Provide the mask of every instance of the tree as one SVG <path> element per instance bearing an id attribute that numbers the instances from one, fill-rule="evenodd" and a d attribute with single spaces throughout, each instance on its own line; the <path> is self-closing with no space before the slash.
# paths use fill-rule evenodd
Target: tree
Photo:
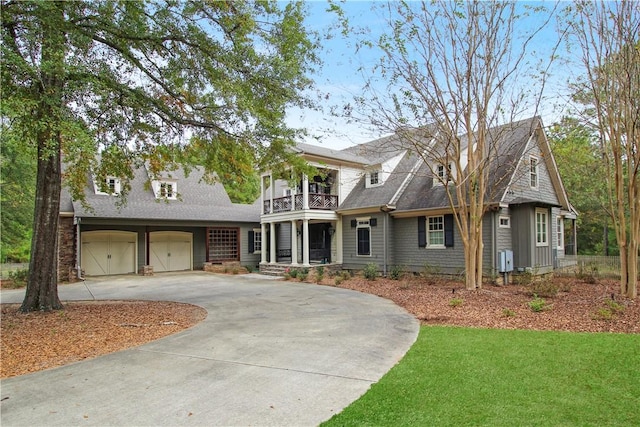
<path id="1" fill-rule="evenodd" d="M 600 150 L 604 165 L 603 179 L 607 189 L 607 202 L 612 222 L 615 229 L 621 262 L 621 293 L 631 298 L 637 298 L 638 266 L 638 256 L 640 240 L 640 109 L 638 101 L 640 97 L 640 8 L 638 3 L 630 1 L 614 2 L 580 2 L 567 8 L 568 18 L 572 37 L 578 46 L 585 72 L 584 78 L 576 84 L 577 90 L 576 99 L 584 105 L 583 116 L 599 132 Z"/>
<path id="2" fill-rule="evenodd" d="M 21 144 L 17 137 L 5 126 L 0 125 L 0 141 L 2 150 L 0 154 L 0 193 L 1 213 L 0 224 L 1 252 L 0 258 L 2 262 L 26 262 L 29 258 L 29 245 L 31 237 L 31 228 L 33 217 L 36 168 L 35 156 Z"/>
<path id="3" fill-rule="evenodd" d="M 287 149 L 300 132 L 285 125 L 286 108 L 311 106 L 312 102 L 305 92 L 312 85 L 307 76 L 317 62 L 314 52 L 316 43 L 303 26 L 304 11 L 301 4 L 288 3 L 281 9 L 276 2 L 176 1 L 161 0 L 140 2 L 110 0 L 45 2 L 2 0 L 2 121 L 37 153 L 36 198 L 29 279 L 21 311 L 62 309 L 57 292 L 57 229 L 62 179 L 74 198 L 82 200 L 87 177 L 93 175 L 102 186 L 106 175 L 120 176 L 125 199 L 133 167 L 145 161 L 153 177 L 163 169 L 195 163 L 200 158 L 213 157 L 223 162 L 231 152 L 249 153 L 253 163 L 295 161 Z M 185 141 L 197 137 L 201 154 L 185 149 Z"/>
<path id="4" fill-rule="evenodd" d="M 549 19 L 530 31 L 518 25 L 522 17 L 515 2 L 453 2 L 452 1 L 392 2 L 381 7 L 389 32 L 375 41 L 365 39 L 358 48 L 369 46 L 382 50 L 383 56 L 375 70 L 387 85 L 383 90 L 375 75 L 367 83 L 365 95 L 358 99 L 358 109 L 367 111 L 365 119 L 381 130 L 400 134 L 404 144 L 410 145 L 429 167 L 433 176 L 439 176 L 446 191 L 450 207 L 456 212 L 455 221 L 462 238 L 465 256 L 466 288 L 473 289 L 481 287 L 483 272 L 483 217 L 489 207 L 486 202 L 491 189 L 488 185 L 490 166 L 498 157 L 500 136 L 490 132 L 499 125 L 511 122 L 527 102 L 525 90 L 516 83 L 524 75 L 528 44 Z M 524 35 L 522 40 L 517 40 L 515 34 L 516 27 Z M 528 105 L 530 111 L 535 112 L 535 100 Z M 507 126 L 500 130 L 508 133 Z"/>
<path id="5" fill-rule="evenodd" d="M 608 220 L 609 216 L 605 185 L 603 180 L 593 179 L 593 177 L 602 176 L 604 172 L 598 142 L 598 135 L 597 130 L 583 124 L 578 118 L 564 117 L 561 121 L 552 125 L 547 132 L 553 153 L 566 190 L 573 205 L 580 214 L 577 225 L 579 229 L 577 237 L 578 254 L 595 255 L 608 255 L 610 243 L 615 243 L 615 238 L 610 242 L 605 238 L 603 233 L 608 234 Z"/>

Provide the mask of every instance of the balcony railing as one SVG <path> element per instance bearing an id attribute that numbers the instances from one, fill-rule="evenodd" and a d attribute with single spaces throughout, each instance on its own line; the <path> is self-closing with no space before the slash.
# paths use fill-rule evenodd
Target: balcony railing
<path id="1" fill-rule="evenodd" d="M 273 204 L 273 213 L 284 212 L 294 210 L 303 210 L 304 206 L 303 194 L 297 194 L 293 196 L 287 196 L 270 200 L 264 200 L 263 209 L 263 213 L 266 214 L 271 213 L 270 209 Z M 338 196 L 336 195 L 315 193 L 309 193 L 309 208 L 316 210 L 334 210 L 338 208 Z M 292 207 L 292 201 L 293 203 L 293 210 Z"/>

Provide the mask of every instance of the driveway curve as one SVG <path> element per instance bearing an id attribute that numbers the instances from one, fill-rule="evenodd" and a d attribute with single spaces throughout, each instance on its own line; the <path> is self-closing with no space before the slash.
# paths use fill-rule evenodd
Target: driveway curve
<path id="1" fill-rule="evenodd" d="M 114 425 L 247 426 L 252 425 L 313 426 L 329 418 L 355 400 L 402 358 L 418 336 L 418 322 L 403 309 L 382 298 L 338 288 L 272 280 L 256 275 L 230 276 L 198 272 L 161 274 L 151 277 L 128 276 L 89 280 L 59 287 L 61 300 L 123 299 L 167 300 L 191 303 L 204 307 L 209 314 L 204 321 L 187 330 L 141 346 L 54 369 L 7 379 L 1 381 L 1 422 L 2 426 L 35 425 Z M 21 302 L 25 291 L 1 291 L 2 303 Z"/>

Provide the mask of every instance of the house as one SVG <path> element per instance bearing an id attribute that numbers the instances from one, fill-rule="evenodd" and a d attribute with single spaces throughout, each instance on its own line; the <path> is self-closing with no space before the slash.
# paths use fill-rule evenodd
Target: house
<path id="1" fill-rule="evenodd" d="M 65 196 L 60 221 L 61 238 L 59 254 L 61 278 L 72 276 L 79 267 L 87 275 L 97 275 L 202 269 L 205 263 L 239 262 L 243 265 L 259 265 L 262 272 L 283 272 L 286 268 L 319 265 L 358 270 L 373 262 L 384 275 L 392 266 L 401 266 L 409 271 L 420 272 L 427 268 L 446 274 L 462 274 L 465 265 L 463 246 L 442 179 L 451 169 L 451 165 L 429 164 L 399 135 L 392 135 L 342 150 L 335 150 L 307 144 L 297 144 L 295 151 L 318 170 L 317 175 L 285 180 L 268 171 L 261 174 L 261 197 L 252 205 L 232 204 L 221 184 L 202 183 L 202 171 L 197 169 L 187 176 L 178 171 L 154 181 L 144 167 L 137 169 L 126 205 L 119 207 L 117 202 L 120 183 L 117 177 L 107 177 L 102 187 L 94 181 L 86 189 L 86 199 L 89 209 Z M 492 149 L 496 150 L 489 167 L 489 191 L 485 200 L 488 208 L 483 220 L 484 268 L 485 274 L 497 276 L 508 271 L 542 273 L 552 271 L 568 250 L 575 255 L 575 212 L 568 199 L 540 119 L 536 117 L 491 129 L 489 136 Z"/>
<path id="2" fill-rule="evenodd" d="M 255 239 L 254 230 L 259 230 L 259 206 L 232 203 L 220 182 L 211 184 L 204 182 L 202 169 L 194 169 L 188 176 L 181 170 L 173 171 L 160 179 L 152 180 L 145 166 L 135 169 L 130 192 L 123 206 L 117 196 L 120 192 L 121 183 L 118 177 L 107 177 L 103 192 L 93 176 L 85 192 L 87 207 L 64 193 L 61 202 L 59 254 L 59 278 L 64 281 L 74 278 L 80 271 L 89 276 L 202 269 L 205 263 L 238 262 L 243 265 L 257 266 L 260 259 L 260 241 Z"/>
<path id="3" fill-rule="evenodd" d="M 261 254 L 261 271 L 273 270 L 277 266 L 309 266 L 316 263 L 334 264 L 346 269 L 360 269 L 373 262 L 383 274 L 392 266 L 400 265 L 409 270 L 418 272 L 427 267 L 446 274 L 461 274 L 465 267 L 463 246 L 444 187 L 434 175 L 447 173 L 442 166 L 430 165 L 396 134 L 343 150 L 334 150 L 303 144 L 298 145 L 299 154 L 320 171 L 318 176 L 300 178 L 296 185 L 277 179 L 268 172 L 262 175 L 262 213 L 260 219 L 265 250 Z M 575 212 L 568 200 L 540 118 L 534 118 L 491 129 L 491 146 L 497 150 L 489 169 L 489 193 L 486 200 L 488 210 L 483 220 L 484 272 L 495 275 L 504 271 L 544 273 L 552 270 L 564 255 L 566 241 L 575 241 Z M 565 232 L 565 220 L 571 223 L 569 237 Z"/>

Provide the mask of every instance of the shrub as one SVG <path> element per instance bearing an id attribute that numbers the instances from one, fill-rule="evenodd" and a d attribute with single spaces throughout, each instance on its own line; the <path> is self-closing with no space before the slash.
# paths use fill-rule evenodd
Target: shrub
<path id="1" fill-rule="evenodd" d="M 341 276 L 343 280 L 347 280 L 351 279 L 351 273 L 347 270 L 342 270 L 341 275 Z"/>
<path id="2" fill-rule="evenodd" d="M 559 291 L 559 286 L 551 280 L 545 279 L 538 282 L 531 283 L 529 287 L 529 291 L 532 296 L 548 297 L 549 298 L 553 297 L 557 295 Z"/>
<path id="3" fill-rule="evenodd" d="M 367 280 L 371 281 L 375 280 L 378 274 L 378 268 L 377 264 L 373 263 L 369 263 L 364 267 L 363 271 L 363 275 Z"/>
<path id="4" fill-rule="evenodd" d="M 288 272 L 289 276 L 294 279 L 297 278 L 298 272 L 298 270 L 294 269 L 290 269 Z"/>
<path id="5" fill-rule="evenodd" d="M 19 269 L 8 272 L 8 276 L 13 283 L 14 287 L 22 287 L 26 286 L 27 281 L 29 273 L 28 269 Z"/>
<path id="6" fill-rule="evenodd" d="M 607 300 L 605 304 L 606 304 L 611 311 L 611 312 L 615 314 L 623 312 L 625 308 L 620 304 L 615 301 L 616 300 L 610 299 L 612 300 Z"/>
<path id="7" fill-rule="evenodd" d="M 463 299 L 459 298 L 454 298 L 449 301 L 449 306 L 454 308 L 462 305 L 463 303 Z"/>
<path id="8" fill-rule="evenodd" d="M 343 281 L 343 277 L 341 276 L 335 276 L 334 281 L 336 286 L 339 286 Z"/>
<path id="9" fill-rule="evenodd" d="M 309 269 L 305 267 L 304 267 L 297 272 L 297 277 L 300 282 L 302 282 L 306 280 L 308 276 L 309 272 Z"/>
<path id="10" fill-rule="evenodd" d="M 613 314 L 610 309 L 605 308 L 601 308 L 591 317 L 595 320 L 604 320 L 608 321 L 612 319 L 613 318 Z"/>
<path id="11" fill-rule="evenodd" d="M 403 276 L 405 268 L 401 266 L 397 265 L 393 266 L 392 266 L 389 273 L 389 277 L 393 280 L 399 280 Z"/>
<path id="12" fill-rule="evenodd" d="M 315 270 L 316 273 L 315 278 L 318 283 L 322 281 L 324 276 L 324 267 L 322 266 L 318 266 Z"/>
<path id="13" fill-rule="evenodd" d="M 513 310 L 506 308 L 504 308 L 502 312 L 502 316 L 505 317 L 514 317 L 516 316 L 516 312 Z"/>
<path id="14" fill-rule="evenodd" d="M 527 270 L 514 275 L 513 276 L 513 283 L 517 285 L 527 285 L 532 284 L 534 279 L 534 275 L 531 271 Z"/>
<path id="15" fill-rule="evenodd" d="M 585 266 L 585 265 L 581 263 L 578 268 L 578 270 L 576 273 L 576 277 L 577 279 L 589 284 L 596 284 L 598 281 L 598 267 L 596 263 L 590 263 Z"/>
<path id="16" fill-rule="evenodd" d="M 527 303 L 529 307 L 532 311 L 537 312 L 541 312 L 546 310 L 550 308 L 549 307 L 545 300 L 537 295 L 534 295 L 534 299 Z"/>

